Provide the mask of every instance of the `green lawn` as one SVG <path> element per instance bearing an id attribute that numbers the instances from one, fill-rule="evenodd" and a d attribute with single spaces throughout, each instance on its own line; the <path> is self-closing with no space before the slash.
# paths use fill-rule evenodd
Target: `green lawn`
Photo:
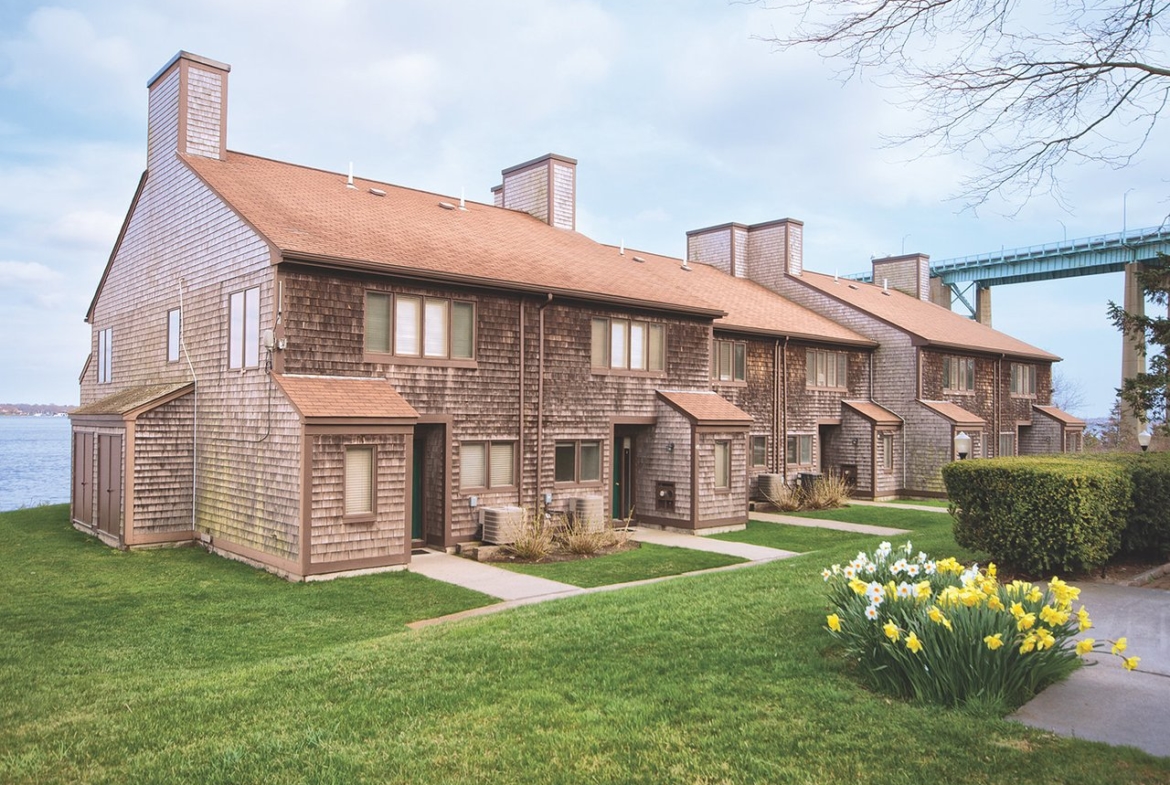
<path id="1" fill-rule="evenodd" d="M 853 556 L 857 543 L 846 542 L 820 553 L 749 568 L 564 599 L 414 632 L 401 627 L 407 618 L 451 612 L 486 600 L 403 573 L 298 587 L 194 551 L 115 554 L 72 531 L 57 508 L 0 514 L 0 550 L 7 558 L 0 582 L 0 782 L 9 783 L 584 783 L 939 783 L 1167 783 L 1170 760 L 1054 736 L 994 718 L 923 708 L 875 695 L 857 685 L 825 634 L 821 565 Z M 913 535 L 933 553 L 957 552 L 939 517 L 941 521 Z"/>
<path id="2" fill-rule="evenodd" d="M 496 565 L 515 571 L 586 588 L 674 575 L 725 566 L 747 561 L 736 557 L 693 550 L 643 543 L 639 548 L 605 556 L 569 561 L 540 564 L 500 563 Z"/>
<path id="3" fill-rule="evenodd" d="M 914 530 L 922 528 L 933 530 L 940 527 L 949 531 L 953 524 L 953 519 L 950 515 L 924 510 L 922 511 L 870 506 L 848 506 L 840 509 L 790 513 L 795 517 L 832 520 Z"/>
<path id="4" fill-rule="evenodd" d="M 868 535 L 817 528 L 750 520 L 745 530 L 712 535 L 712 539 L 740 542 L 803 553 L 809 552 L 853 542 L 861 542 L 864 547 L 873 537 Z"/>
<path id="5" fill-rule="evenodd" d="M 949 501 L 945 499 L 898 499 L 891 502 L 898 504 L 913 505 L 929 507 L 936 507 L 946 509 L 949 505 Z"/>

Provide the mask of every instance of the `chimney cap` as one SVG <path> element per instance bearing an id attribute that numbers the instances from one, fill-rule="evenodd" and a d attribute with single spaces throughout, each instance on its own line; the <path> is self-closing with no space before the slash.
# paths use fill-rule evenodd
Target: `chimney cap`
<path id="1" fill-rule="evenodd" d="M 147 82 L 148 90 L 181 59 L 185 59 L 205 66 L 226 72 L 230 72 L 231 66 L 227 64 L 188 52 L 184 50 L 180 50 L 157 72 Z"/>
<path id="2" fill-rule="evenodd" d="M 576 167 L 578 160 L 569 157 L 551 152 L 533 159 L 507 168 L 502 171 L 502 175 L 506 175 L 552 160 L 559 161 Z"/>

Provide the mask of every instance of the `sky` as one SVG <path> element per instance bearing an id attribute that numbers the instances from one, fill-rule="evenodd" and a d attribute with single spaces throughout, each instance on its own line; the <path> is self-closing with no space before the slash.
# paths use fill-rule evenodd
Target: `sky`
<path id="1" fill-rule="evenodd" d="M 0 403 L 74 403 L 91 336 L 84 318 L 145 164 L 147 81 L 181 49 L 230 64 L 228 149 L 343 173 L 352 162 L 356 176 L 487 202 L 503 168 L 552 152 L 578 159 L 578 231 L 602 242 L 682 257 L 686 231 L 732 221 L 750 224 L 789 216 L 804 221 L 804 266 L 827 274 L 867 271 L 871 257 L 917 251 L 942 259 L 1160 225 L 1169 211 L 1170 140 L 1160 127 L 1131 166 L 1119 172 L 1084 164 L 1060 171 L 1065 204 L 1043 196 L 1022 204 L 993 203 L 973 213 L 952 198 L 978 161 L 969 155 L 922 156 L 919 150 L 885 142 L 922 121 L 872 80 L 840 81 L 839 64 L 823 63 L 812 51 L 778 52 L 761 37 L 786 30 L 791 21 L 782 11 L 724 0 L 642 2 L 567 0 L 416 0 L 66 0 L 54 4 L 0 0 Z M 1057 370 L 1084 399 L 1072 412 L 1090 418 L 1107 414 L 1120 380 L 1121 338 L 1104 316 L 1108 300 L 1122 301 L 1121 274 L 993 288 L 993 326 L 1065 358 Z"/>

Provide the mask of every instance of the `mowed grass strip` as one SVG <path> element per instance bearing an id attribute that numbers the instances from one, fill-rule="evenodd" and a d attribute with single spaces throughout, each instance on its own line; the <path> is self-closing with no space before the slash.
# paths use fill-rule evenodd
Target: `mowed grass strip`
<path id="1" fill-rule="evenodd" d="M 868 543 L 872 536 L 850 532 L 768 522 L 750 519 L 745 530 L 712 535 L 713 539 L 745 543 L 775 548 L 802 553 L 806 553 L 852 542 Z"/>
<path id="2" fill-rule="evenodd" d="M 747 561 L 737 557 L 682 548 L 643 543 L 638 548 L 617 553 L 568 561 L 544 563 L 518 563 L 500 562 L 495 565 L 517 572 L 536 576 L 584 588 L 588 588 L 676 575 L 689 572 L 727 566 Z"/>
<path id="3" fill-rule="evenodd" d="M 98 614 L 102 634 L 89 633 L 93 648 L 68 679 L 55 659 L 20 640 L 0 646 L 0 783 L 291 783 L 406 782 L 429 783 L 854 783 L 1051 783 L 1148 784 L 1170 782 L 1170 760 L 1055 736 L 994 718 L 919 707 L 873 694 L 857 685 L 826 635 L 821 561 L 848 559 L 853 544 L 808 557 L 540 604 L 415 632 L 386 632 L 366 617 L 395 612 L 376 603 L 359 612 L 340 607 L 353 595 L 338 596 L 336 609 L 349 624 L 330 627 L 301 651 L 289 651 L 292 640 L 220 652 L 218 667 L 121 667 L 116 660 L 139 638 L 156 638 L 168 624 L 160 611 L 191 612 L 192 635 L 209 642 L 224 633 L 222 620 L 193 613 L 199 600 L 166 599 L 152 589 L 139 594 L 140 615 Z M 0 616 L 5 631 L 19 606 L 25 636 L 70 638 L 47 599 L 65 595 L 84 607 L 87 597 L 65 589 L 82 579 L 101 582 L 111 594 L 130 594 L 153 570 L 125 572 L 123 556 L 64 558 L 53 571 L 24 551 L 8 558 Z M 59 511 L 0 519 L 0 529 L 38 529 L 67 552 L 77 546 Z M 36 570 L 45 595 L 32 599 L 10 594 L 11 574 Z M 29 700 L 27 681 L 39 681 L 46 696 Z"/>

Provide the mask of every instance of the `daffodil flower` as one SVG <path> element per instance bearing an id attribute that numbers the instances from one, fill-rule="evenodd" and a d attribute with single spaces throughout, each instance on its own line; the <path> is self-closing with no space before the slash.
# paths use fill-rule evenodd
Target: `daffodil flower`
<path id="1" fill-rule="evenodd" d="M 1095 643 L 1094 638 L 1087 638 L 1076 643 L 1076 654 L 1079 656 L 1084 656 L 1092 650 Z"/>
<path id="2" fill-rule="evenodd" d="M 990 650 L 994 651 L 1000 648 L 1003 644 L 1002 637 L 1002 633 L 997 633 L 995 634 L 984 637 L 983 641 Z"/>
<path id="3" fill-rule="evenodd" d="M 921 641 L 919 640 L 914 632 L 910 632 L 907 638 L 906 643 L 907 648 L 911 650 L 914 653 L 919 653 L 923 647 Z"/>
<path id="4" fill-rule="evenodd" d="M 1124 658 L 1124 666 L 1127 671 L 1132 671 L 1136 669 L 1140 661 L 1140 657 L 1132 657 Z"/>
<path id="5" fill-rule="evenodd" d="M 830 629 L 835 632 L 840 632 L 841 630 L 840 617 L 836 614 L 831 614 L 827 616 L 827 624 Z"/>
<path id="6" fill-rule="evenodd" d="M 878 609 L 876 604 L 870 604 L 865 610 L 865 616 L 872 621 L 877 619 L 879 614 Z"/>
<path id="7" fill-rule="evenodd" d="M 888 621 L 883 627 L 884 634 L 892 641 L 896 642 L 900 639 L 901 633 L 897 626 L 893 621 Z"/>
<path id="8" fill-rule="evenodd" d="M 1123 653 L 1127 647 L 1127 641 L 1126 637 L 1121 637 L 1116 640 L 1112 647 L 1112 653 L 1116 655 Z"/>

